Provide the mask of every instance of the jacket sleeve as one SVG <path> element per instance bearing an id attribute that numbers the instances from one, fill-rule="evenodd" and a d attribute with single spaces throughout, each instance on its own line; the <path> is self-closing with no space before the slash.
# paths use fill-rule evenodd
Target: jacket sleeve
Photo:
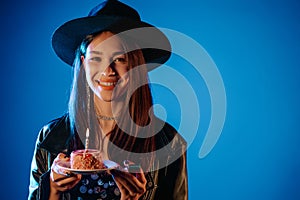
<path id="1" fill-rule="evenodd" d="M 155 199 L 184 200 L 188 200 L 188 185 L 187 162 L 187 145 L 185 140 L 177 132 L 174 128 L 167 124 L 164 128 L 162 133 L 156 143 L 163 143 L 168 146 L 164 146 L 165 150 L 165 156 L 161 155 L 158 160 L 160 168 L 157 183 L 157 188 L 154 200 Z"/>
<path id="2" fill-rule="evenodd" d="M 50 169 L 51 164 L 49 159 L 49 155 L 50 153 L 40 147 L 41 142 L 45 136 L 46 132 L 46 128 L 43 128 L 40 132 L 36 142 L 35 148 L 31 165 L 30 178 L 29 193 L 28 200 L 45 200 L 49 198 L 49 193 L 50 187 L 49 183 Z"/>
<path id="3" fill-rule="evenodd" d="M 173 200 L 187 200 L 188 198 L 188 185 L 187 164 L 187 144 L 185 140 L 183 138 L 177 131 L 174 135 L 174 137 L 170 137 L 171 133 L 176 131 L 170 125 L 165 133 L 167 136 L 170 142 L 172 149 L 172 154 L 170 150 L 170 155 L 171 160 L 176 160 L 170 164 L 169 165 L 167 160 L 166 170 L 165 172 L 167 175 L 167 180 L 173 180 L 173 184 L 171 184 L 173 188 L 170 190 L 173 190 L 172 197 Z"/>
<path id="4" fill-rule="evenodd" d="M 187 164 L 186 157 L 186 152 L 183 152 L 182 156 L 175 162 L 177 162 L 177 166 L 175 168 L 179 169 L 178 170 L 174 188 L 173 197 L 174 200 L 187 200 L 188 198 L 188 190 L 187 171 L 187 167 L 186 162 Z"/>

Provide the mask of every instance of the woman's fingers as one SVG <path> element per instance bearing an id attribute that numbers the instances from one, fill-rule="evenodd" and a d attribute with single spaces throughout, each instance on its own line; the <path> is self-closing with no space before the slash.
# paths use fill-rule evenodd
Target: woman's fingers
<path id="1" fill-rule="evenodd" d="M 113 174 L 115 179 L 123 185 L 124 185 L 124 187 L 130 191 L 141 193 L 145 192 L 144 189 L 145 189 L 146 181 L 145 177 L 143 173 L 141 173 L 137 176 L 141 177 L 139 179 L 135 176 L 134 175 L 127 172 L 119 171 L 120 170 L 115 170 L 115 171 L 111 173 Z M 139 180 L 141 179 L 142 181 Z"/>
<path id="2" fill-rule="evenodd" d="M 128 188 L 128 186 L 116 180 L 115 181 L 121 193 L 121 199 L 119 200 L 138 200 L 143 194 L 144 193 L 140 193 L 134 192 Z"/>
<path id="3" fill-rule="evenodd" d="M 146 184 L 147 182 L 147 180 L 142 169 L 139 165 L 133 165 L 129 166 L 129 171 L 130 173 L 134 173 L 135 176 L 141 183 Z"/>
<path id="4" fill-rule="evenodd" d="M 134 176 L 138 179 L 139 179 L 140 182 L 144 183 L 148 182 L 147 181 L 145 177 L 142 169 L 140 165 L 138 165 L 133 162 L 128 160 L 124 160 L 123 163 L 124 167 L 125 165 L 124 171 L 128 172 L 132 174 L 134 174 Z"/>
<path id="5" fill-rule="evenodd" d="M 55 159 L 54 162 L 57 161 L 69 161 L 70 159 L 71 158 L 67 157 L 67 155 L 63 153 L 59 153 Z"/>
<path id="6" fill-rule="evenodd" d="M 77 180 L 80 179 L 78 176 L 72 176 L 68 177 L 64 176 L 66 177 L 59 177 L 52 181 L 54 182 L 58 185 L 65 185 L 72 182 Z"/>
<path id="7" fill-rule="evenodd" d="M 115 179 L 116 184 L 119 189 L 121 193 L 121 199 L 119 200 L 124 200 L 129 199 L 129 194 L 128 190 L 125 189 L 121 183 L 120 183 Z"/>
<path id="8" fill-rule="evenodd" d="M 52 168 L 52 170 L 58 174 L 60 174 L 66 176 L 69 174 L 71 173 L 65 170 L 59 166 L 59 163 L 68 162 L 70 161 L 70 158 L 66 156 L 67 155 L 63 153 L 59 153 L 56 158 L 55 158 L 51 168 Z"/>
<path id="9" fill-rule="evenodd" d="M 51 185 L 56 189 L 61 192 L 64 191 L 68 190 L 72 188 L 80 181 L 82 176 L 78 174 L 71 174 L 67 176 L 65 175 L 58 174 L 52 170 L 50 177 Z"/>
<path id="10" fill-rule="evenodd" d="M 137 200 L 145 193 L 146 189 L 146 185 L 147 181 L 143 172 L 141 168 L 138 165 L 138 168 L 134 172 L 133 174 L 133 170 L 129 167 L 133 165 L 128 165 L 125 170 L 121 170 L 115 169 L 111 170 L 111 174 L 112 174 L 117 185 L 120 190 L 121 194 L 121 200 L 129 200 L 127 199 L 133 200 Z"/>
<path id="11" fill-rule="evenodd" d="M 66 190 L 73 188 L 80 180 L 80 178 L 76 177 L 69 177 L 71 178 L 67 178 L 60 181 L 56 182 L 57 186 L 63 188 L 68 189 Z"/>
<path id="12" fill-rule="evenodd" d="M 61 153 L 59 154 L 58 154 L 53 163 L 51 167 L 50 180 L 50 185 L 52 189 L 58 191 L 63 192 L 72 188 L 80 181 L 82 176 L 78 174 L 74 174 L 62 169 L 62 168 L 58 166 L 58 163 L 63 162 L 69 161 L 69 159 L 65 154 Z"/>
<path id="13" fill-rule="evenodd" d="M 130 183 L 124 179 L 119 176 L 114 176 L 115 181 L 117 184 L 120 190 L 126 191 L 125 192 L 125 194 L 130 194 L 128 195 L 132 196 L 136 194 L 142 193 L 142 189 L 141 189 L 138 187 Z"/>

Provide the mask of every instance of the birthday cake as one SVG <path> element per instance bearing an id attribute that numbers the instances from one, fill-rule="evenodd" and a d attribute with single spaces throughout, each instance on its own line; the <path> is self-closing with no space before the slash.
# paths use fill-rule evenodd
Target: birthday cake
<path id="1" fill-rule="evenodd" d="M 105 167 L 105 166 L 102 161 L 100 152 L 97 150 L 87 149 L 89 150 L 77 150 L 72 152 L 71 155 L 70 159 L 71 167 L 72 169 L 89 170 L 100 169 L 104 169 Z"/>

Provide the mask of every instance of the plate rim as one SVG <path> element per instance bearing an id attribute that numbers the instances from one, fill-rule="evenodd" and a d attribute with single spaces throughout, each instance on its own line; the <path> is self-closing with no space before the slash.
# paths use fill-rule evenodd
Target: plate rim
<path id="1" fill-rule="evenodd" d="M 61 165 L 61 163 L 66 163 L 70 164 L 70 161 L 64 161 L 62 160 L 57 162 L 57 166 L 63 170 L 66 170 L 73 173 L 82 174 L 87 174 L 96 173 L 104 171 L 106 171 L 117 168 L 119 165 L 113 161 L 109 160 L 104 160 L 102 161 L 106 167 L 107 168 L 97 169 L 74 169 L 67 167 Z M 105 165 L 105 162 L 109 162 L 114 164 L 116 166 L 107 167 L 107 165 Z"/>

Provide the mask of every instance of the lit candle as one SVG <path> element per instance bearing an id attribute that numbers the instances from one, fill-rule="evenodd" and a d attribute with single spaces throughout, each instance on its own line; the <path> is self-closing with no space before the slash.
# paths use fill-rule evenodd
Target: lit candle
<path id="1" fill-rule="evenodd" d="M 82 157 L 85 157 L 85 152 L 87 151 L 89 143 L 89 128 L 87 128 L 86 131 L 86 136 L 85 143 L 85 147 L 84 156 Z"/>

